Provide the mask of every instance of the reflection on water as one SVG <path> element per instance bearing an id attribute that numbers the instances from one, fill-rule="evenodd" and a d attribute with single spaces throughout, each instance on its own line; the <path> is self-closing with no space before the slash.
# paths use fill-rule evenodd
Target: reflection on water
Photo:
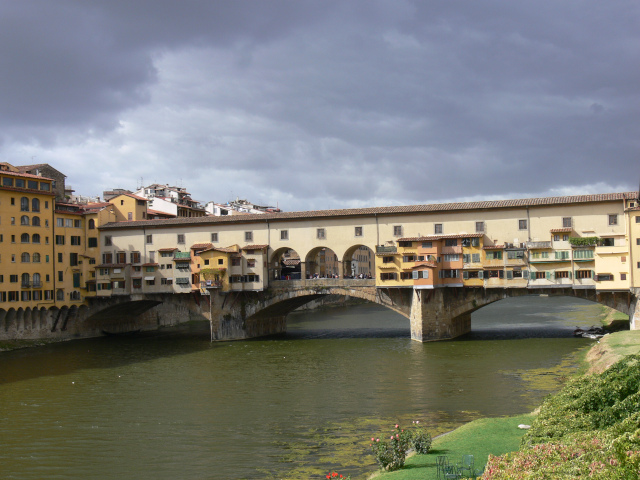
<path id="1" fill-rule="evenodd" d="M 366 439 L 394 423 L 422 419 L 437 433 L 476 416 L 506 415 L 532 410 L 546 394 L 559 387 L 558 378 L 572 367 L 572 355 L 591 342 L 570 336 L 574 327 L 595 324 L 601 307 L 562 298 L 509 299 L 479 310 L 472 318 L 473 332 L 462 341 L 421 344 L 410 340 L 408 320 L 375 304 L 290 315 L 287 334 L 280 337 L 209 344 L 207 324 L 169 333 L 123 338 L 85 340 L 0 354 L 0 464 L 4 478 L 162 479 L 191 478 L 227 479 L 244 478 L 323 478 L 326 471 L 337 468 L 361 479 L 374 468 Z M 541 328 L 549 338 L 532 338 Z"/>

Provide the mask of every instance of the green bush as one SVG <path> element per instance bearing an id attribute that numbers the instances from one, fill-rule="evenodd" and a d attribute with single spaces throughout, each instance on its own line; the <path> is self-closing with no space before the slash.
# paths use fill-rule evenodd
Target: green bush
<path id="1" fill-rule="evenodd" d="M 400 429 L 399 425 L 396 425 L 390 436 L 388 441 L 372 438 L 371 448 L 377 463 L 380 465 L 381 469 L 390 471 L 397 470 L 403 467 L 404 465 L 411 438 L 410 432 Z"/>

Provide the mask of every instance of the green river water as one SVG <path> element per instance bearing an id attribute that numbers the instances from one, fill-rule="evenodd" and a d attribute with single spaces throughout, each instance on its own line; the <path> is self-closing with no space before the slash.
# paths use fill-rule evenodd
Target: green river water
<path id="1" fill-rule="evenodd" d="M 473 418 L 529 412 L 539 405 L 544 396 L 558 389 L 562 380 L 575 366 L 576 354 L 593 342 L 571 337 L 573 327 L 597 324 L 601 306 L 560 297 L 530 297 L 505 300 L 477 311 L 472 318 L 473 333 L 455 341 L 423 344 L 409 340 L 409 320 L 373 304 L 290 314 L 287 335 L 247 341 L 209 343 L 208 323 L 125 338 L 103 338 L 77 341 L 0 353 L 0 478 L 28 480 L 43 479 L 322 479 L 331 469 L 363 479 L 376 468 L 368 448 L 370 437 L 389 430 L 394 423 L 408 424 L 418 419 L 437 435 Z"/>

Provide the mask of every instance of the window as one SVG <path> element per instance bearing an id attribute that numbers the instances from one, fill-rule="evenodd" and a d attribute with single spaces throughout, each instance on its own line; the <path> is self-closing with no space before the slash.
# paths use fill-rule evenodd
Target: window
<path id="1" fill-rule="evenodd" d="M 134 263 L 141 263 L 141 253 L 139 252 L 131 252 L 130 257 L 132 265 Z"/>
<path id="2" fill-rule="evenodd" d="M 608 217 L 608 225 L 612 226 L 614 225 L 618 225 L 618 215 L 616 214 L 609 214 Z"/>
<path id="3" fill-rule="evenodd" d="M 10 283 L 17 283 L 18 281 L 18 275 L 16 274 L 14 275 L 10 275 Z"/>
<path id="4" fill-rule="evenodd" d="M 500 251 L 487 251 L 486 254 L 486 259 L 489 260 L 499 260 L 503 258 L 502 253 L 504 252 Z"/>
<path id="5" fill-rule="evenodd" d="M 219 258 L 218 261 L 218 265 L 222 265 L 224 264 L 224 260 L 223 258 Z"/>
<path id="6" fill-rule="evenodd" d="M 27 183 L 27 188 L 37 190 L 38 188 L 38 182 L 34 180 L 28 180 Z"/>
<path id="7" fill-rule="evenodd" d="M 81 220 L 76 220 L 78 219 L 74 220 L 74 228 L 81 228 Z"/>
<path id="8" fill-rule="evenodd" d="M 508 251 L 507 254 L 507 258 L 510 259 L 523 259 L 524 257 L 524 251 L 520 250 L 515 250 L 517 251 Z"/>
<path id="9" fill-rule="evenodd" d="M 7 186 L 12 187 L 13 185 L 13 179 L 8 177 L 3 177 L 3 186 Z"/>
<path id="10" fill-rule="evenodd" d="M 324 228 L 318 228 L 317 231 L 317 239 L 325 239 L 326 237 L 326 233 Z"/>
<path id="11" fill-rule="evenodd" d="M 253 235 L 252 231 L 246 231 L 244 237 L 246 242 L 250 242 L 253 241 Z"/>
<path id="12" fill-rule="evenodd" d="M 430 241 L 426 241 L 428 242 L 422 242 L 422 248 L 432 248 L 432 242 Z"/>
<path id="13" fill-rule="evenodd" d="M 63 275 L 63 271 L 58 271 L 58 281 L 63 281 L 64 276 Z"/>
<path id="14" fill-rule="evenodd" d="M 95 229 L 95 221 L 94 219 L 90 219 L 88 223 L 88 229 Z"/>
<path id="15" fill-rule="evenodd" d="M 62 218 L 57 218 L 56 221 L 56 226 L 59 227 L 64 227 L 64 219 Z"/>
<path id="16" fill-rule="evenodd" d="M 41 219 L 37 216 L 34 216 L 32 219 L 32 225 L 35 226 L 39 226 L 41 225 L 40 220 Z"/>
<path id="17" fill-rule="evenodd" d="M 416 260 L 415 256 L 413 255 L 404 255 L 402 260 L 404 263 L 415 262 Z"/>
<path id="18" fill-rule="evenodd" d="M 236 266 L 236 267 L 241 265 L 241 259 L 238 257 L 232 257 L 231 260 L 231 266 Z"/>
<path id="19" fill-rule="evenodd" d="M 393 226 L 393 235 L 396 236 L 401 236 L 402 234 L 402 226 L 400 225 L 397 225 Z"/>
<path id="20" fill-rule="evenodd" d="M 102 256 L 102 263 L 105 264 L 112 264 L 113 262 L 113 257 L 112 253 L 103 253 Z"/>
<path id="21" fill-rule="evenodd" d="M 555 259 L 564 260 L 570 259 L 569 258 L 569 251 L 556 251 L 555 254 Z"/>
<path id="22" fill-rule="evenodd" d="M 443 232 L 443 225 L 441 224 L 435 224 L 434 227 L 434 233 L 437 234 L 442 234 Z"/>
<path id="23" fill-rule="evenodd" d="M 560 235 L 558 234 L 554 234 L 553 239 L 553 241 L 560 241 Z"/>
<path id="24" fill-rule="evenodd" d="M 481 261 L 479 252 L 478 254 L 472 254 L 472 262 L 475 263 L 479 263 Z"/>
<path id="25" fill-rule="evenodd" d="M 281 230 L 280 233 L 280 240 L 288 240 L 289 236 L 288 235 L 288 230 Z"/>
<path id="26" fill-rule="evenodd" d="M 81 245 L 81 237 L 79 236 L 71 236 L 70 239 L 70 244 L 73 245 L 77 245 L 77 246 Z"/>
<path id="27" fill-rule="evenodd" d="M 622 273 L 620 274 L 621 280 L 626 280 L 627 275 L 626 273 Z"/>
<path id="28" fill-rule="evenodd" d="M 574 250 L 573 253 L 573 258 L 576 259 L 593 259 L 594 257 L 594 251 L 592 250 Z"/>
<path id="29" fill-rule="evenodd" d="M 78 264 L 78 254 L 76 253 L 70 253 L 69 256 L 70 262 L 70 266 L 77 266 Z"/>
<path id="30" fill-rule="evenodd" d="M 248 259 L 247 262 L 247 267 L 250 268 L 255 268 L 256 264 L 256 260 L 254 259 Z"/>
<path id="31" fill-rule="evenodd" d="M 41 261 L 41 255 L 38 253 L 34 253 L 32 256 L 32 262 L 36 263 L 40 263 Z"/>
<path id="32" fill-rule="evenodd" d="M 446 247 L 450 247 L 457 246 L 458 242 L 457 239 L 445 239 L 445 245 Z"/>
<path id="33" fill-rule="evenodd" d="M 590 270 L 577 270 L 576 273 L 576 278 L 579 279 L 588 279 L 592 278 L 592 271 Z"/>
<path id="34" fill-rule="evenodd" d="M 58 263 L 62 263 L 63 261 L 63 253 L 59 252 L 57 254 L 57 259 Z"/>
<path id="35" fill-rule="evenodd" d="M 211 242 L 218 242 L 218 233 L 211 233 Z"/>
<path id="36" fill-rule="evenodd" d="M 40 212 L 40 200 L 37 198 L 33 198 L 32 201 L 32 211 L 35 212 Z"/>
<path id="37" fill-rule="evenodd" d="M 152 244 L 153 242 L 153 237 L 150 233 L 149 235 L 146 235 L 146 244 Z"/>
<path id="38" fill-rule="evenodd" d="M 29 211 L 29 199 L 26 197 L 22 197 L 21 200 L 21 211 Z"/>
<path id="39" fill-rule="evenodd" d="M 108 235 L 107 234 L 104 238 L 104 246 L 112 246 L 112 236 Z"/>
<path id="40" fill-rule="evenodd" d="M 29 243 L 29 234 L 25 233 L 24 232 L 21 236 L 21 243 Z"/>
<path id="41" fill-rule="evenodd" d="M 598 274 L 596 277 L 596 281 L 612 281 L 614 280 L 614 276 L 611 274 Z"/>
<path id="42" fill-rule="evenodd" d="M 544 272 L 535 272 L 535 278 L 536 280 L 541 279 L 545 279 L 546 277 L 546 273 Z"/>
<path id="43" fill-rule="evenodd" d="M 460 256 L 457 254 L 445 254 L 443 260 L 446 262 L 460 261 Z"/>
<path id="44" fill-rule="evenodd" d="M 133 214 L 132 212 L 128 212 L 127 217 L 128 221 L 132 221 L 133 219 Z"/>
<path id="45" fill-rule="evenodd" d="M 30 254 L 26 252 L 25 252 L 21 254 L 21 262 L 24 263 L 29 263 L 30 261 Z"/>
<path id="46" fill-rule="evenodd" d="M 11 217 L 10 222 L 11 225 L 15 225 L 15 217 Z"/>
<path id="47" fill-rule="evenodd" d="M 125 264 L 126 262 L 126 252 L 117 252 L 116 255 L 116 263 L 121 264 Z"/>
<path id="48" fill-rule="evenodd" d="M 569 236 L 568 234 L 564 234 L 563 237 L 563 241 L 567 241 L 569 240 Z"/>
<path id="49" fill-rule="evenodd" d="M 185 235 L 183 234 L 177 234 L 177 243 L 180 244 L 184 244 L 185 242 Z"/>
<path id="50" fill-rule="evenodd" d="M 572 226 L 572 217 L 564 217 L 562 220 L 562 227 L 565 228 L 571 228 Z"/>
<path id="51" fill-rule="evenodd" d="M 355 227 L 354 235 L 357 237 L 361 237 L 363 234 L 363 227 L 359 226 L 357 227 Z"/>
<path id="52" fill-rule="evenodd" d="M 30 220 L 28 216 L 24 215 L 22 216 L 21 217 L 21 225 L 25 226 L 29 226 L 30 224 Z"/>
<path id="53" fill-rule="evenodd" d="M 567 271 L 556 271 L 555 273 L 555 277 L 556 279 L 569 278 L 569 272 Z"/>
<path id="54" fill-rule="evenodd" d="M 482 221 L 478 221 L 480 222 L 476 222 L 476 233 L 483 233 L 485 228 L 484 222 Z"/>
<path id="55" fill-rule="evenodd" d="M 97 237 L 89 237 L 88 240 L 88 248 L 97 248 L 98 246 L 98 241 Z"/>
<path id="56" fill-rule="evenodd" d="M 527 230 L 527 220 L 525 219 L 523 220 L 519 220 L 518 222 L 518 226 L 519 230 Z"/>
<path id="57" fill-rule="evenodd" d="M 65 227 L 72 228 L 73 226 L 73 219 L 65 219 Z"/>
<path id="58" fill-rule="evenodd" d="M 397 273 L 393 272 L 390 272 L 386 273 L 382 273 L 380 274 L 380 278 L 382 281 L 389 280 L 396 280 L 397 278 Z"/>
<path id="59" fill-rule="evenodd" d="M 383 259 L 383 263 L 393 263 L 394 259 L 392 256 L 384 256 Z"/>
<path id="60" fill-rule="evenodd" d="M 64 235 L 56 235 L 55 238 L 55 244 L 58 245 L 64 245 L 65 243 L 65 239 Z"/>
<path id="61" fill-rule="evenodd" d="M 439 278 L 458 278 L 459 276 L 459 271 L 457 270 L 448 269 L 444 269 L 439 271 Z"/>

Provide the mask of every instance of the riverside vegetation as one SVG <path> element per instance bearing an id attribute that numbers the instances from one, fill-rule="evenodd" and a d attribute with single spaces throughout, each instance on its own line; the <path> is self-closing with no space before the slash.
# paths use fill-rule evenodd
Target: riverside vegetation
<path id="1" fill-rule="evenodd" d="M 475 454 L 477 467 L 487 459 L 486 470 L 481 478 L 489 480 L 516 480 L 588 478 L 599 480 L 640 480 L 640 331 L 626 331 L 608 335 L 588 352 L 589 371 L 568 381 L 558 393 L 547 398 L 537 413 L 522 416 L 492 419 L 481 419 L 470 423 L 445 436 L 435 439 L 429 454 L 410 457 L 394 472 L 383 472 L 377 475 L 378 480 L 436 479 L 436 456 L 445 454 L 455 458 L 465 454 Z M 518 423 L 531 423 L 531 428 L 526 431 L 517 429 Z"/>

